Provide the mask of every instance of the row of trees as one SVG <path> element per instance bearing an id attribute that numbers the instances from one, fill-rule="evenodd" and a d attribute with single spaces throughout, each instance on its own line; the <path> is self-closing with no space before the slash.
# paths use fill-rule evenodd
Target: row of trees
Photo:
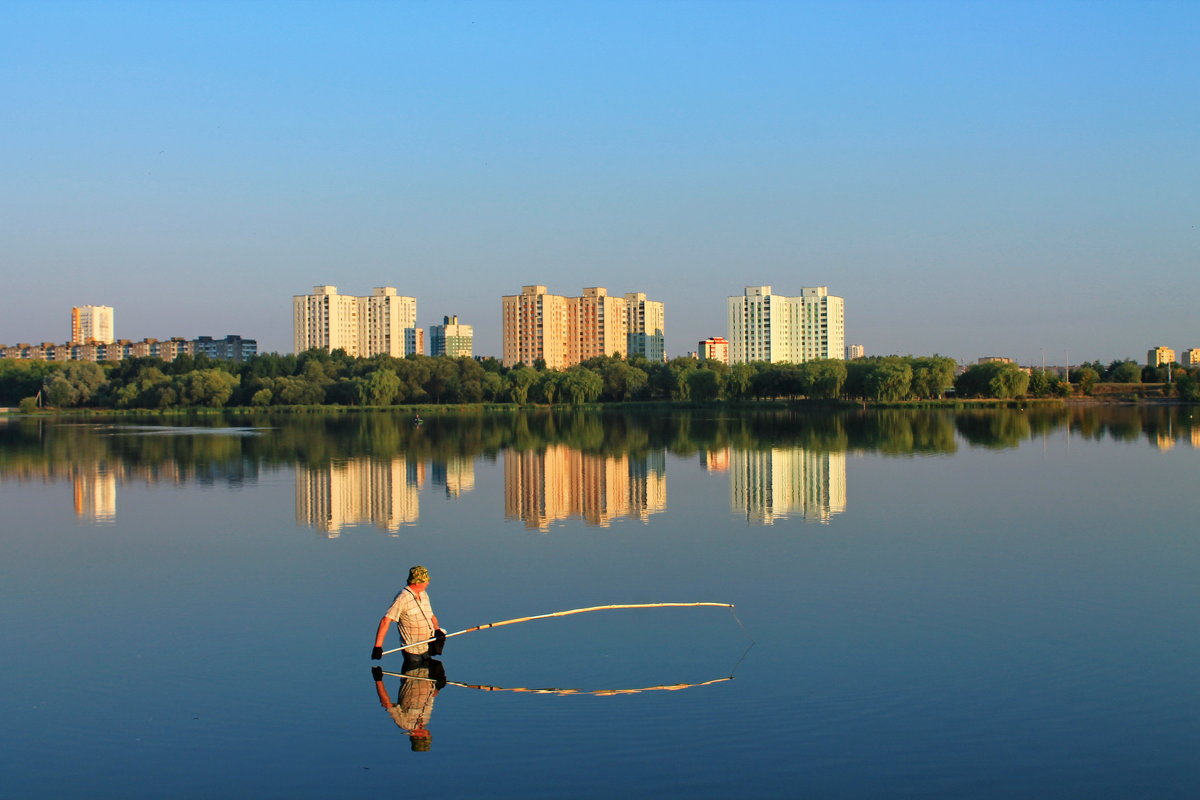
<path id="1" fill-rule="evenodd" d="M 1132 360 L 1112 360 L 1107 366 L 1098 361 L 1085 362 L 1070 371 L 1071 381 L 1077 383 L 1091 382 L 1118 383 L 1130 384 L 1139 383 L 1165 383 L 1183 375 L 1190 377 L 1196 371 L 1177 363 L 1154 366 L 1142 365 Z"/>
<path id="2" fill-rule="evenodd" d="M 297 355 L 260 354 L 241 364 L 183 355 L 170 363 L 148 358 L 128 359 L 117 363 L 56 362 L 0 360 L 0 404 L 33 406 L 39 393 L 45 405 L 64 408 L 88 406 L 130 409 L 143 408 L 308 405 L 384 406 L 398 404 L 448 404 L 494 402 L 568 404 L 637 400 L 738 401 L 806 398 L 828 400 L 845 399 L 884 402 L 942 398 L 951 387 L 959 397 L 1015 398 L 1066 395 L 1072 386 L 1047 372 L 1028 374 L 1012 364 L 977 364 L 955 378 L 955 361 L 946 357 L 887 356 L 853 360 L 817 360 L 801 364 L 755 363 L 728 365 L 716 361 L 679 358 L 666 362 L 650 362 L 643 358 L 597 357 L 562 371 L 547 369 L 543 363 L 505 368 L 498 360 L 417 356 L 353 358 L 340 351 L 311 350 Z M 1191 375 L 1177 374 L 1182 393 Z M 1084 382 L 1090 377 L 1086 368 L 1080 369 Z"/>

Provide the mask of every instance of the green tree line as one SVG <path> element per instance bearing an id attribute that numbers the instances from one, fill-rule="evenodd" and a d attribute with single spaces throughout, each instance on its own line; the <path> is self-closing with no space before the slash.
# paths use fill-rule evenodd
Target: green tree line
<path id="1" fill-rule="evenodd" d="M 261 354 L 239 363 L 183 355 L 169 363 L 147 357 L 107 363 L 0 360 L 0 404 L 32 408 L 39 396 L 43 405 L 61 408 L 84 407 L 146 409 L 337 405 L 344 406 L 387 406 L 399 404 L 534 403 L 551 405 L 640 400 L 711 402 L 808 399 L 889 402 L 943 398 L 952 388 L 959 397 L 1004 398 L 1057 396 L 1069 393 L 1072 386 L 1050 373 L 1034 371 L 1032 375 L 1009 363 L 976 364 L 956 377 L 954 360 L 944 356 L 884 356 L 849 361 L 826 359 L 797 364 L 757 362 L 732 365 L 683 357 L 656 363 L 643 358 L 597 357 L 565 370 L 547 369 L 543 363 L 505 367 L 498 360 L 418 356 L 353 358 L 340 351 L 311 350 L 297 355 Z M 1179 370 L 1174 377 L 1182 398 L 1195 399 L 1198 374 Z M 1077 379 L 1088 389 L 1094 370 L 1085 366 L 1076 371 Z M 1124 378 L 1131 362 L 1113 363 L 1112 374 Z"/>

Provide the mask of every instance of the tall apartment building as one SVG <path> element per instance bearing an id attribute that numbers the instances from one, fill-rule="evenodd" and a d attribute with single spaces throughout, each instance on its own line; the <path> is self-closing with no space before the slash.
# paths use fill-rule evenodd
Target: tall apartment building
<path id="1" fill-rule="evenodd" d="M 845 346 L 845 360 L 852 360 L 865 357 L 865 349 L 864 345 L 858 344 L 849 344 Z"/>
<path id="2" fill-rule="evenodd" d="M 94 344 L 106 344 L 114 342 L 114 312 L 112 307 L 104 306 L 85 305 L 78 307 L 73 307 L 71 311 L 71 338 L 69 343 L 73 345 Z"/>
<path id="3" fill-rule="evenodd" d="M 338 294 L 335 285 L 314 286 L 313 294 L 293 296 L 293 311 L 294 351 L 298 353 L 311 348 L 343 349 L 351 356 L 368 356 L 382 354 L 398 357 L 417 351 L 415 347 L 423 340 L 423 332 L 417 329 L 417 334 L 410 333 L 416 326 L 416 298 L 398 295 L 394 287 L 376 287 L 370 296 L 358 297 Z"/>
<path id="4" fill-rule="evenodd" d="M 1186 366 L 1195 366 L 1200 365 L 1200 348 L 1190 348 L 1183 351 L 1180 357 L 1180 363 Z"/>
<path id="5" fill-rule="evenodd" d="M 1170 364 L 1175 363 L 1176 357 L 1175 351 L 1171 348 L 1163 346 L 1159 346 L 1149 350 L 1147 354 L 1147 366 L 1156 367 L 1165 364 Z"/>
<path id="6" fill-rule="evenodd" d="M 664 303 L 647 299 L 645 293 L 625 293 L 628 344 L 627 349 L 628 356 L 640 355 L 648 360 L 661 362 L 666 360 L 664 325 L 665 314 Z"/>
<path id="7" fill-rule="evenodd" d="M 430 326 L 430 356 L 473 357 L 473 326 L 460 324 L 457 315 L 444 316 L 442 325 Z"/>
<path id="8" fill-rule="evenodd" d="M 755 361 L 801 363 L 817 359 L 842 359 L 844 355 L 844 299 L 828 294 L 828 287 L 802 288 L 800 296 L 773 295 L 771 286 L 747 286 L 742 296 L 729 297 L 727 301 L 730 363 L 741 363 Z"/>
<path id="9" fill-rule="evenodd" d="M 413 353 L 423 353 L 423 332 L 416 327 L 417 306 L 415 297 L 399 296 L 393 287 L 373 288 L 371 296 L 359 298 L 360 308 L 360 348 L 365 347 L 365 351 L 359 354 L 366 356 L 384 354 L 397 357 Z"/>
<path id="10" fill-rule="evenodd" d="M 709 337 L 708 339 L 698 342 L 698 348 L 697 352 L 700 359 L 709 359 L 729 364 L 729 342 L 723 337 Z"/>
<path id="11" fill-rule="evenodd" d="M 510 367 L 520 363 L 531 366 L 540 358 L 548 367 L 558 369 L 567 366 L 568 297 L 548 294 L 546 285 L 528 285 L 523 287 L 520 295 L 502 296 L 502 363 Z"/>
<path id="12" fill-rule="evenodd" d="M 628 353 L 628 327 L 627 304 L 624 298 L 608 295 L 607 290 L 601 287 L 591 287 L 583 289 L 583 296 L 568 299 L 568 346 L 567 351 L 568 365 L 576 364 L 594 357 L 618 355 L 625 357 Z"/>
<path id="13" fill-rule="evenodd" d="M 580 297 L 569 297 L 549 294 L 544 285 L 523 286 L 521 294 L 502 297 L 503 362 L 507 367 L 520 363 L 530 365 L 541 358 L 549 368 L 562 369 L 596 356 L 629 355 L 630 294 L 623 297 L 612 296 L 602 287 L 586 287 Z M 639 326 L 656 331 L 647 335 L 647 341 L 654 336 L 661 337 L 663 312 L 661 303 L 646 300 L 635 293 L 633 302 L 638 306 Z"/>

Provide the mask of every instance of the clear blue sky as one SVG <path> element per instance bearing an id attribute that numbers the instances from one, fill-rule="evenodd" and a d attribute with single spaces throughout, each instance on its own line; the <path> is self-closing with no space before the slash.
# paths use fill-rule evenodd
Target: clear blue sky
<path id="1" fill-rule="evenodd" d="M 666 303 L 669 353 L 682 354 L 708 335 L 725 335 L 725 298 L 752 284 L 771 284 L 782 294 L 822 284 L 846 299 L 848 339 L 875 353 L 998 355 L 1053 362 L 1144 356 L 1149 346 L 1200 347 L 1200 2 L 427 2 L 8 2 L 0 2 L 0 342 L 67 340 L 71 305 L 114 305 L 118 337 L 243 333 L 267 349 L 291 349 L 290 298 L 325 282 L 354 295 L 388 284 L 417 297 L 421 326 L 453 313 L 476 326 L 477 352 L 499 354 L 499 297 L 534 282 L 566 295 L 597 284 L 614 293 L 642 291 Z"/>

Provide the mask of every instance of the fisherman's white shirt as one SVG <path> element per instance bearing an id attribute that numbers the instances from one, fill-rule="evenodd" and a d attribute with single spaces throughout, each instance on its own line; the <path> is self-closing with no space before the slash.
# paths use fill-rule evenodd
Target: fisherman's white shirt
<path id="1" fill-rule="evenodd" d="M 434 637 L 433 614 L 427 590 L 416 594 L 406 587 L 397 596 L 384 616 L 397 623 L 404 642 L 420 642 Z M 428 652 L 428 643 L 404 648 L 404 652 L 413 655 L 420 655 Z"/>

